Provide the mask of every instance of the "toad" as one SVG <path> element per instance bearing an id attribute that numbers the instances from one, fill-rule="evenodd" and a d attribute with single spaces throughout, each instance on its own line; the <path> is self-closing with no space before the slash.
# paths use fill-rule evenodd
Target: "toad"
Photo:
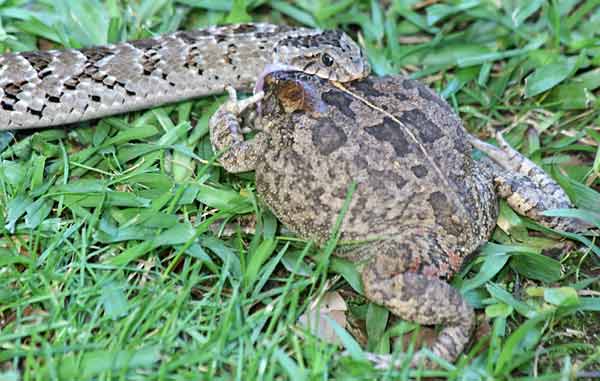
<path id="1" fill-rule="evenodd" d="M 338 249 L 335 254 L 359 264 L 366 297 L 404 319 L 426 325 L 440 324 L 442 328 L 431 348 L 434 354 L 448 361 L 454 361 L 468 343 L 474 324 L 474 312 L 459 292 L 447 283 L 467 258 L 489 239 L 498 215 L 498 197 L 504 198 L 512 208 L 548 227 L 570 231 L 582 229 L 578 220 L 543 216 L 543 210 L 572 207 L 568 197 L 556 182 L 534 163 L 512 148 L 498 135 L 499 148 L 469 136 L 458 117 L 444 100 L 418 81 L 398 76 L 372 77 L 346 84 L 343 89 L 326 80 L 299 72 L 275 72 L 266 76 L 264 92 L 238 102 L 234 90 L 229 89 L 231 99 L 220 108 L 210 120 L 211 139 L 215 152 L 224 151 L 219 163 L 229 172 L 255 171 L 257 193 L 285 226 L 300 236 L 322 244 L 330 238 L 352 184 L 355 188 L 340 228 L 340 241 L 362 243 Z M 487 154 L 479 160 L 472 158 L 473 146 Z M 244 132 L 257 131 L 252 139 L 244 139 Z M 251 112 L 259 102 L 261 112 Z"/>

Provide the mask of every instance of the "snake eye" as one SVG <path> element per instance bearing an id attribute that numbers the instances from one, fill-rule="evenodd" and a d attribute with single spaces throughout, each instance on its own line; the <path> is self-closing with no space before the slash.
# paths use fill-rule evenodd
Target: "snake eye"
<path id="1" fill-rule="evenodd" d="M 323 53 L 321 57 L 321 59 L 324 65 L 329 67 L 333 65 L 334 61 L 334 60 L 329 54 L 325 53 Z"/>

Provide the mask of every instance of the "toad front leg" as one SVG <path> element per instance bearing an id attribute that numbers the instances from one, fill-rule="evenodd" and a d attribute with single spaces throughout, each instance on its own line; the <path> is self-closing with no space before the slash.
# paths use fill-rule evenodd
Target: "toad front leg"
<path id="1" fill-rule="evenodd" d="M 215 152 L 219 152 L 224 151 L 219 161 L 226 171 L 233 173 L 245 172 L 253 170 L 258 160 L 262 155 L 265 149 L 265 134 L 259 131 L 253 139 L 248 141 L 244 140 L 243 132 L 247 129 L 240 125 L 241 115 L 248 107 L 255 106 L 265 95 L 261 92 L 243 100 L 237 100 L 236 90 L 231 87 L 227 87 L 230 99 L 220 107 L 210 119 L 209 124 L 210 136 L 212 145 Z M 245 120 L 244 123 L 252 130 L 252 120 Z"/>
<path id="2" fill-rule="evenodd" d="M 493 179 L 498 195 L 506 200 L 511 207 L 519 213 L 535 220 L 545 226 L 559 230 L 576 232 L 585 230 L 589 227 L 581 221 L 574 219 L 543 216 L 543 212 L 550 209 L 567 208 L 573 207 L 568 197 L 562 188 L 542 169 L 533 162 L 508 145 L 508 144 L 499 132 L 497 138 L 499 148 L 471 137 L 471 142 L 473 146 L 485 153 L 487 157 L 478 162 L 481 169 L 488 172 Z"/>

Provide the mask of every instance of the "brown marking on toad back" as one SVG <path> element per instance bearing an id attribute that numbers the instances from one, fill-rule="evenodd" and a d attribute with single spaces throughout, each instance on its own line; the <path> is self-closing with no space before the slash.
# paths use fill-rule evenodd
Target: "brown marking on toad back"
<path id="1" fill-rule="evenodd" d="M 416 177 L 418 178 L 422 178 L 426 176 L 427 176 L 428 172 L 426 167 L 424 165 L 420 164 L 414 166 L 413 167 L 412 165 L 411 170 Z"/>
<path id="2" fill-rule="evenodd" d="M 333 90 L 323 93 L 321 97 L 325 103 L 331 106 L 335 107 L 346 116 L 352 119 L 356 118 L 355 117 L 355 113 L 349 107 L 353 100 L 351 97 L 340 91 Z"/>
<path id="3" fill-rule="evenodd" d="M 388 117 L 384 117 L 382 123 L 374 126 L 364 128 L 367 133 L 382 143 L 390 143 L 397 155 L 401 157 L 406 155 L 412 151 L 412 146 L 406 138 L 403 131 L 393 120 Z"/>
<path id="4" fill-rule="evenodd" d="M 347 137 L 343 129 L 341 128 L 329 118 L 324 118 L 319 120 L 319 123 L 312 126 L 312 141 L 319 152 L 324 155 L 329 155 L 347 142 Z"/>
<path id="5" fill-rule="evenodd" d="M 386 95 L 374 87 L 372 81 L 367 81 L 361 80 L 363 81 L 358 81 L 353 84 L 353 88 L 357 90 L 362 95 L 368 97 L 381 97 Z"/>
<path id="6" fill-rule="evenodd" d="M 391 188 L 387 185 L 395 185 L 395 191 L 399 191 L 409 182 L 395 171 L 389 170 L 379 170 L 372 168 L 367 168 L 367 171 L 370 176 L 372 182 L 376 184 L 369 184 L 377 186 L 381 188 Z"/>
<path id="7" fill-rule="evenodd" d="M 404 187 L 408 182 L 409 181 L 398 175 L 392 172 L 390 175 L 393 182 L 396 187 L 397 190 L 400 190 L 404 188 Z"/>
<path id="8" fill-rule="evenodd" d="M 440 128 L 428 119 L 426 115 L 421 111 L 417 109 L 413 109 L 405 112 L 398 116 L 400 120 L 411 127 L 418 132 L 421 141 L 425 143 L 433 143 L 444 135 L 443 134 Z"/>
<path id="9" fill-rule="evenodd" d="M 402 87 L 407 90 L 417 89 L 418 95 L 425 100 L 431 103 L 436 104 L 441 107 L 448 112 L 452 112 L 451 107 L 440 97 L 423 84 L 417 81 L 408 79 L 402 81 Z"/>
<path id="10" fill-rule="evenodd" d="M 368 162 L 361 154 L 358 154 L 354 155 L 354 163 L 356 164 L 357 168 L 364 169 L 366 169 L 368 166 Z"/>
<path id="11" fill-rule="evenodd" d="M 405 101 L 410 99 L 409 98 L 405 93 L 397 92 L 398 93 L 394 93 L 394 97 L 395 96 L 397 100 L 401 101 Z"/>
<path id="12" fill-rule="evenodd" d="M 423 98 L 431 102 L 435 103 L 447 111 L 451 111 L 452 110 L 448 103 L 435 94 L 429 89 L 423 85 L 419 83 L 418 89 L 419 95 Z"/>

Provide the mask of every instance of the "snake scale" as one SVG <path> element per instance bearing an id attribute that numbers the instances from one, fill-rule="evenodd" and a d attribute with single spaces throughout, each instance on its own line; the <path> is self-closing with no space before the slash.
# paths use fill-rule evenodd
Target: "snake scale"
<path id="1" fill-rule="evenodd" d="M 260 86 L 262 75 L 268 71 L 281 70 L 298 70 L 341 82 L 345 82 L 368 76 L 370 68 L 361 50 L 353 40 L 341 31 L 313 29 L 266 24 L 254 23 L 212 27 L 191 31 L 182 31 L 147 39 L 91 48 L 11 53 L 0 55 L 0 130 L 9 130 L 53 126 L 78 122 L 223 92 L 227 85 L 243 91 L 251 90 L 256 83 Z"/>

